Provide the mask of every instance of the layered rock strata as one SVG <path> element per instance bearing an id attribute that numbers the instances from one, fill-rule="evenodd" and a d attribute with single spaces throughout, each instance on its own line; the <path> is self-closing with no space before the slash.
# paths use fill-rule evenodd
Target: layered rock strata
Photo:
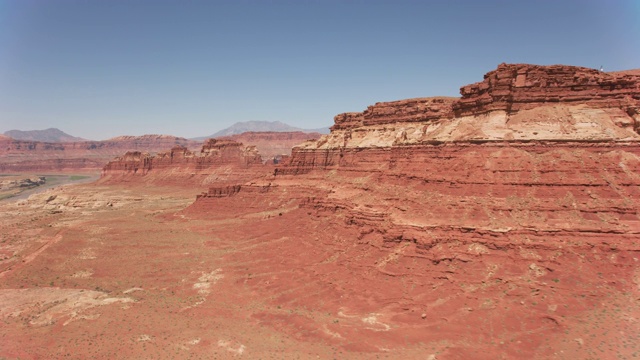
<path id="1" fill-rule="evenodd" d="M 465 86 L 460 89 L 462 98 L 453 105 L 456 116 L 473 115 L 498 110 L 502 110 L 511 113 L 534 108 L 551 103 L 579 103 L 594 108 L 619 108 L 637 116 L 640 97 L 640 81 L 637 75 L 622 73 L 607 73 L 592 69 L 578 67 L 557 65 L 553 66 L 539 66 L 524 64 L 501 64 L 497 69 L 486 74 L 482 82 Z"/>
<path id="2" fill-rule="evenodd" d="M 305 317 L 307 326 L 317 337 L 355 351 L 384 351 L 424 343 L 450 358 L 553 358 L 561 351 L 569 357 L 584 358 L 594 353 L 631 355 L 634 351 L 624 345 L 634 341 L 634 325 L 624 319 L 640 316 L 635 300 L 640 294 L 640 242 L 640 140 L 637 109 L 640 104 L 640 77 L 632 72 L 609 74 L 576 66 L 501 65 L 480 83 L 461 88 L 461 99 L 437 98 L 415 99 L 375 104 L 363 112 L 337 115 L 330 134 L 295 147 L 288 162 L 272 176 L 229 188 L 213 187 L 184 212 L 189 216 L 218 220 L 230 216 L 242 220 L 242 233 L 235 223 L 216 227 L 216 235 L 252 250 L 230 253 L 226 259 L 238 265 L 238 278 L 247 272 L 268 283 L 246 280 L 243 284 L 280 305 L 339 315 L 332 323 Z M 281 316 L 266 313 L 259 321 L 295 336 L 300 329 L 283 327 Z M 593 331 L 587 343 L 585 331 Z M 599 347 L 608 342 L 610 350 Z"/>
<path id="3" fill-rule="evenodd" d="M 16 140 L 4 136 L 0 137 L 0 173 L 43 172 L 92 172 L 99 171 L 111 159 L 128 151 L 148 152 L 152 153 L 165 150 L 175 146 L 198 146 L 202 143 L 177 137 L 164 135 L 146 135 L 142 136 L 123 136 L 101 141 L 87 141 L 56 143 Z"/>
<path id="4" fill-rule="evenodd" d="M 317 142 L 308 142 L 302 149 L 326 149 L 384 147 L 432 142 L 439 142 L 488 140 L 493 141 L 530 140 L 637 140 L 640 120 L 640 76 L 633 72 L 606 73 L 591 69 L 568 66 L 541 66 L 522 64 L 501 64 L 497 69 L 486 74 L 483 82 L 461 87 L 462 98 L 422 98 L 380 103 L 370 106 L 362 113 L 348 113 L 337 115 L 330 135 L 324 136 Z"/>
<path id="5" fill-rule="evenodd" d="M 132 176 L 145 176 L 144 180 L 165 183 L 180 183 L 184 181 L 191 181 L 195 183 L 219 181 L 233 179 L 241 179 L 245 180 L 255 175 L 252 171 L 263 171 L 263 164 L 262 159 L 255 146 L 245 146 L 241 143 L 229 140 L 208 139 L 203 145 L 199 152 L 193 152 L 182 146 L 175 146 L 169 151 L 159 153 L 155 155 L 139 152 L 130 152 L 109 162 L 102 170 L 102 181 L 132 181 Z"/>

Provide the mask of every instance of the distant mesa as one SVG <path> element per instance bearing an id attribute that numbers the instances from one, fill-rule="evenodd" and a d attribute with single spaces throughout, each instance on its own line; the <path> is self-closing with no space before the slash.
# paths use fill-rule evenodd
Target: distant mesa
<path id="1" fill-rule="evenodd" d="M 279 121 L 267 122 L 269 121 L 247 121 L 245 122 L 238 122 L 229 127 L 208 136 L 194 138 L 191 140 L 204 140 L 209 138 L 213 138 L 229 136 L 241 134 L 247 132 L 297 132 L 329 134 L 329 127 L 314 129 L 305 129 L 294 127 Z"/>
<path id="2" fill-rule="evenodd" d="M 146 134 L 138 136 L 132 135 L 125 135 L 117 136 L 103 141 L 106 142 L 130 142 L 159 141 L 169 141 L 184 142 L 188 142 L 189 140 L 182 137 L 178 137 L 173 135 L 157 134 Z"/>
<path id="3" fill-rule="evenodd" d="M 16 140 L 30 141 L 49 142 L 80 142 L 88 140 L 79 137 L 75 137 L 64 132 L 56 128 L 51 128 L 43 130 L 32 130 L 28 131 L 14 130 L 7 131 L 3 134 Z"/>
<path id="4" fill-rule="evenodd" d="M 164 152 L 177 146 L 191 149 L 201 147 L 204 141 L 190 140 L 172 135 L 147 134 L 140 136 L 119 136 L 100 141 L 49 142 L 26 140 L 17 140 L 0 134 L 0 173 L 77 172 L 90 172 L 97 171 L 115 157 L 128 152 L 136 152 L 152 154 Z M 225 141 L 234 141 L 254 146 L 265 162 L 281 158 L 290 154 L 293 147 L 308 140 L 320 139 L 321 133 L 297 132 L 252 132 L 217 138 L 221 145 Z"/>
<path id="5" fill-rule="evenodd" d="M 167 135 L 122 136 L 102 141 L 75 141 L 61 142 L 26 140 L 18 140 L 5 136 L 0 136 L 0 173 L 6 173 L 71 172 L 94 172 L 100 169 L 115 156 L 122 154 L 128 151 L 143 151 L 153 153 L 166 150 L 176 146 L 200 146 L 203 142 L 187 140 L 183 138 Z"/>
<path id="6" fill-rule="evenodd" d="M 102 182 L 130 182 L 132 176 L 144 176 L 144 181 L 160 184 L 190 184 L 200 185 L 213 181 L 217 183 L 235 184 L 239 182 L 244 182 L 254 178 L 259 174 L 272 171 L 271 164 L 263 164 L 263 160 L 255 146 L 246 146 L 241 143 L 231 140 L 208 139 L 202 146 L 200 151 L 190 151 L 187 147 L 179 145 L 172 147 L 171 150 L 155 154 L 139 151 L 129 151 L 106 164 L 102 172 Z"/>

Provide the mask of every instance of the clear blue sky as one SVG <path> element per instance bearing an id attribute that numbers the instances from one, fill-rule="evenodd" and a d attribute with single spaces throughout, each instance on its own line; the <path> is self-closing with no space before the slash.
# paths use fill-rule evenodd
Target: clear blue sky
<path id="1" fill-rule="evenodd" d="M 187 137 L 205 136 L 242 120 L 280 121 L 306 129 L 332 125 L 335 113 L 359 111 L 376 102 L 427 96 L 457 96 L 461 86 L 478 81 L 501 62 L 577 65 L 614 71 L 640 67 L 640 0 L 557 0 L 379 1 L 373 0 L 261 1 L 63 0 L 0 0 L 0 133 L 12 129 L 30 130 L 56 127 L 73 135 L 98 140 L 125 134 L 161 133 Z"/>

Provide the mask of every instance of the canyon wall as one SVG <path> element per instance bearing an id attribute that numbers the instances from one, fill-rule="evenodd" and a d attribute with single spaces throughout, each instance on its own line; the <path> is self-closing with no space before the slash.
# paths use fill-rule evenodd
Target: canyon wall
<path id="1" fill-rule="evenodd" d="M 509 198 L 526 200 L 520 210 L 529 213 L 527 219 L 504 219 L 506 227 L 549 228 L 577 231 L 582 223 L 601 231 L 640 232 L 637 213 L 640 178 L 640 136 L 638 129 L 640 102 L 640 76 L 634 72 L 606 73 L 591 69 L 567 66 L 543 66 L 520 64 L 500 64 L 497 69 L 486 74 L 483 82 L 461 87 L 461 99 L 441 98 L 422 98 L 374 104 L 363 112 L 337 115 L 331 133 L 315 141 L 309 141 L 293 149 L 292 156 L 285 165 L 275 170 L 276 176 L 308 174 L 312 177 L 332 171 L 347 177 L 373 177 L 392 188 L 410 183 L 431 193 L 438 193 L 447 205 L 441 208 L 430 202 L 430 211 L 414 209 L 410 214 L 423 213 L 428 223 L 441 222 L 450 226 L 487 227 L 493 218 L 486 204 L 479 207 L 462 199 L 450 201 L 457 196 L 476 197 L 478 201 L 490 203 Z M 560 198 L 572 203 L 569 209 L 562 205 Z M 503 211 L 517 211 L 506 204 L 502 204 Z M 605 213 L 611 221 L 600 222 Z M 611 206 L 617 199 L 624 203 Z"/>
<path id="2" fill-rule="evenodd" d="M 244 181 L 264 172 L 272 171 L 269 164 L 263 164 L 262 158 L 255 146 L 245 146 L 241 143 L 229 140 L 208 139 L 202 146 L 199 152 L 193 152 L 182 146 L 175 146 L 169 151 L 158 153 L 154 155 L 138 151 L 128 152 L 121 156 L 116 158 L 105 165 L 102 171 L 101 182 L 152 182 L 158 184 L 205 184 L 213 182 L 229 182 Z"/>
<path id="3" fill-rule="evenodd" d="M 139 157 L 145 153 L 152 154 L 165 152 L 175 147 L 197 148 L 204 142 L 164 135 L 145 135 L 143 136 L 122 136 L 103 141 L 90 141 L 55 143 L 15 140 L 5 136 L 0 136 L 0 173 L 75 172 L 94 172 L 99 171 L 111 160 L 115 157 L 130 152 L 127 157 Z M 290 155 L 292 147 L 307 140 L 317 139 L 322 135 L 318 133 L 288 132 L 250 132 L 221 138 L 218 140 L 229 140 L 255 146 L 264 161 L 278 161 Z M 168 156 L 191 156 L 187 154 L 179 155 L 177 150 L 170 152 Z M 161 160 L 157 158 L 155 163 L 167 165 L 167 159 Z"/>
<path id="4" fill-rule="evenodd" d="M 462 98 L 422 98 L 380 103 L 368 107 L 364 112 L 339 114 L 335 118 L 331 134 L 315 142 L 308 142 L 302 147 L 308 149 L 323 149 L 385 147 L 433 142 L 492 140 L 502 141 L 519 140 L 596 140 L 601 141 L 638 139 L 640 119 L 640 76 L 633 72 L 606 73 L 591 69 L 561 65 L 543 66 L 520 64 L 500 64 L 497 69 L 486 74 L 483 82 L 461 87 Z"/>
<path id="5" fill-rule="evenodd" d="M 513 112 L 535 108 L 545 104 L 554 103 L 570 104 L 575 103 L 585 104 L 594 108 L 620 108 L 637 116 L 640 87 L 640 79 L 631 73 L 607 73 L 592 69 L 579 67 L 558 65 L 550 66 L 540 66 L 524 64 L 500 64 L 497 69 L 486 74 L 483 81 L 462 87 L 461 91 L 462 98 L 453 105 L 457 116 L 472 115 L 498 110 Z"/>
<path id="6" fill-rule="evenodd" d="M 201 142 L 193 141 L 178 137 L 163 135 L 145 135 L 143 136 L 123 136 L 101 141 L 87 141 L 56 143 L 16 140 L 4 136 L 0 138 L 0 173 L 69 172 L 98 172 L 110 159 L 127 151 L 157 152 L 165 150 L 177 145 L 184 146 L 199 146 Z"/>

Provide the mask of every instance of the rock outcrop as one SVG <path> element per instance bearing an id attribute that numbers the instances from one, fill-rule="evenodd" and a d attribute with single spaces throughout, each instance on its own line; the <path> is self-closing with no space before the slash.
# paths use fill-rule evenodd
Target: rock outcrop
<path id="1" fill-rule="evenodd" d="M 209 188 L 208 192 L 200 195 L 197 197 L 228 197 L 233 195 L 239 192 L 241 188 L 241 185 L 229 185 L 231 186 L 219 187 L 213 187 Z"/>
<path id="2" fill-rule="evenodd" d="M 499 110 L 511 113 L 535 108 L 548 104 L 566 104 L 579 103 L 594 108 L 617 108 L 637 114 L 640 97 L 640 77 L 629 73 L 607 73 L 592 69 L 579 67 L 558 65 L 550 66 L 539 66 L 524 64 L 500 64 L 497 69 L 486 74 L 482 82 L 461 87 L 462 98 L 453 105 L 456 116 L 474 115 Z"/>
<path id="3" fill-rule="evenodd" d="M 46 183 L 46 178 L 42 176 L 9 176 L 5 175 L 0 178 L 0 201 L 6 199 L 10 198 L 27 190 L 39 187 Z"/>
<path id="4" fill-rule="evenodd" d="M 329 149 L 385 147 L 444 142 L 475 141 L 548 140 L 571 141 L 634 141 L 639 139 L 640 113 L 640 76 L 632 72 L 606 73 L 591 69 L 568 66 L 541 66 L 522 64 L 501 64 L 497 69 L 486 74 L 483 82 L 461 87 L 462 98 L 422 98 L 380 103 L 370 106 L 362 113 L 346 113 L 337 115 L 330 135 L 324 136 L 316 142 L 308 142 L 298 149 L 325 150 Z"/>
<path id="5" fill-rule="evenodd" d="M 453 111 L 452 106 L 455 102 L 457 98 L 438 97 L 433 98 L 418 98 L 388 102 L 380 102 L 368 107 L 364 112 L 358 113 L 345 113 L 337 115 L 334 119 L 335 125 L 330 129 L 333 131 L 357 128 L 362 126 L 381 125 L 399 123 L 423 123 L 431 121 L 449 118 L 453 117 Z"/>
<path id="6" fill-rule="evenodd" d="M 183 184 L 187 182 L 196 184 L 213 182 L 245 180 L 255 175 L 254 171 L 263 172 L 265 168 L 262 159 L 255 146 L 245 146 L 241 143 L 229 140 L 208 139 L 202 146 L 200 152 L 193 152 L 182 146 L 175 146 L 169 151 L 154 155 L 137 151 L 133 152 L 128 152 L 105 165 L 102 171 L 102 182 L 125 181 L 143 181 L 160 183 Z M 133 179 L 132 176 L 144 176 L 144 179 Z"/>
<path id="7" fill-rule="evenodd" d="M 0 190 L 8 190 L 16 188 L 30 188 L 39 186 L 44 184 L 46 181 L 45 177 L 41 176 L 36 177 L 24 178 L 18 179 L 14 179 L 4 180 L 0 181 Z"/>

